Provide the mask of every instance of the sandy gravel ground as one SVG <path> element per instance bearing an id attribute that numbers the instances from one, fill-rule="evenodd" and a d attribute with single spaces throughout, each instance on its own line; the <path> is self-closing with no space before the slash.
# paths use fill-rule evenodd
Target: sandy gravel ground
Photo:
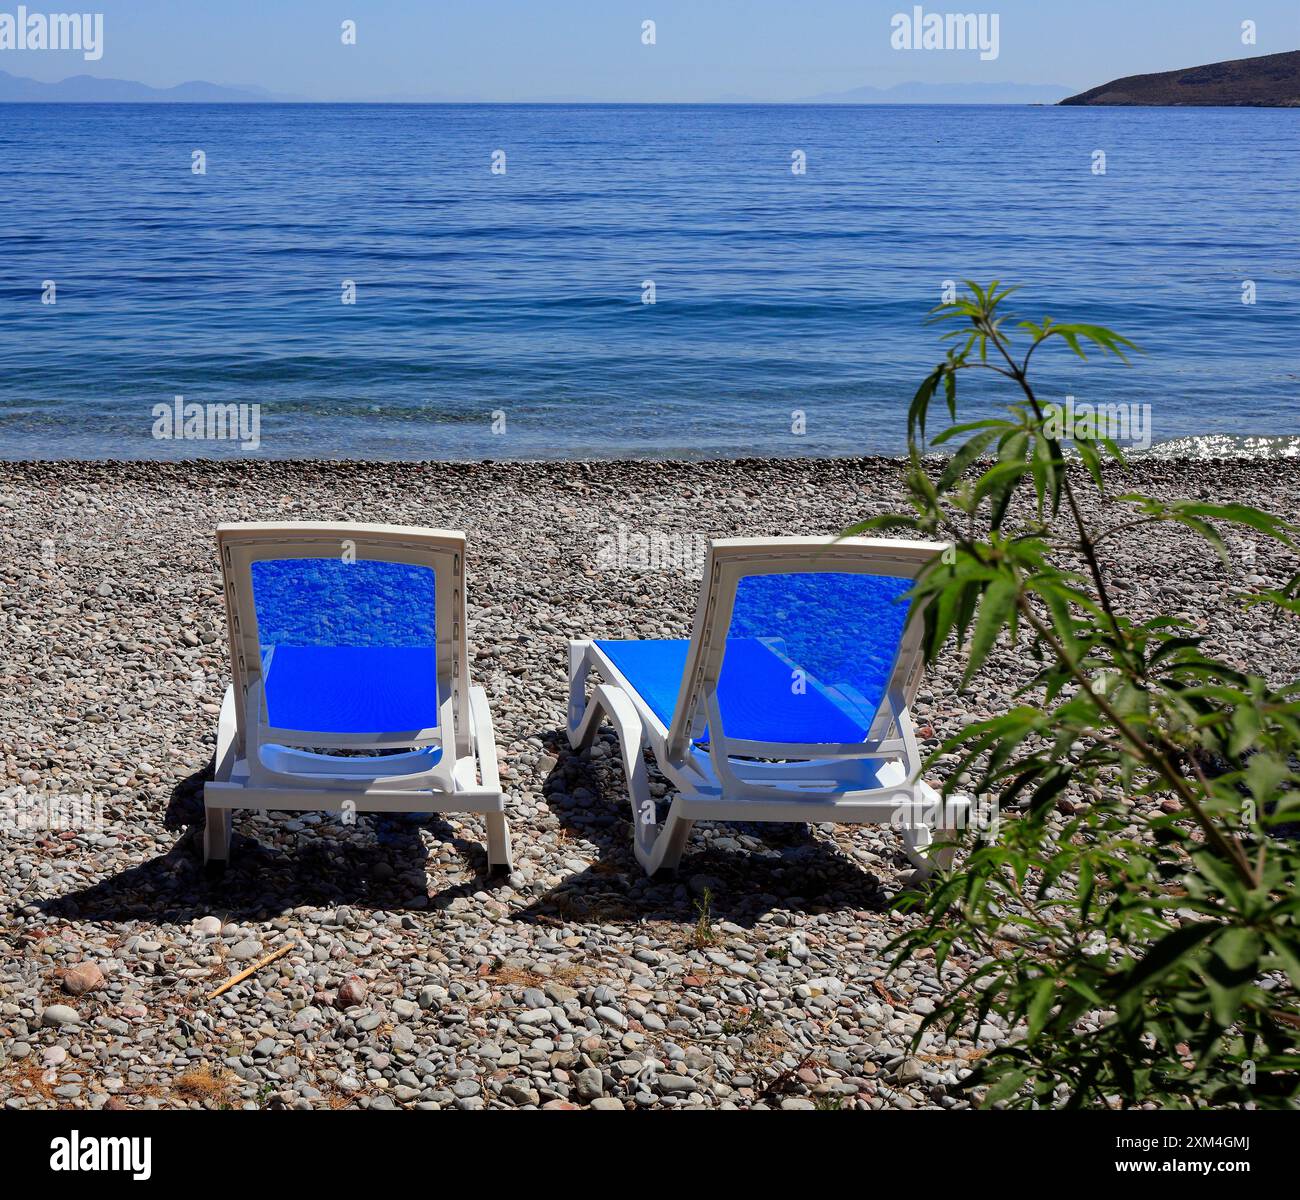
<path id="1" fill-rule="evenodd" d="M 825 827 L 697 826 L 677 877 L 648 883 L 632 861 L 628 808 L 612 732 L 587 758 L 570 754 L 562 738 L 568 638 L 688 636 L 700 553 L 709 536 L 836 532 L 852 521 L 902 505 L 898 464 L 868 460 L 815 463 L 466 465 L 232 464 L 0 464 L 0 1102 L 9 1107 L 913 1107 L 958 1105 L 951 1087 L 972 1056 L 1008 1035 L 995 1022 L 950 1043 L 932 1034 L 916 1054 L 907 1045 L 938 989 L 932 962 L 916 959 L 890 974 L 881 950 L 905 920 L 889 908 L 909 869 L 890 831 Z M 234 519 L 355 519 L 464 529 L 469 535 L 471 670 L 491 695 L 515 840 L 516 873 L 489 889 L 476 819 L 361 819 L 352 828 L 312 815 L 239 816 L 232 866 L 221 881 L 204 880 L 199 864 L 200 784 L 228 671 L 214 525 Z M 1296 565 L 1288 555 L 1236 534 L 1228 569 L 1188 536 L 1119 542 L 1113 584 L 1133 612 L 1187 613 L 1225 655 L 1294 679 L 1300 651 L 1264 611 L 1243 612 L 1232 596 L 1246 584 L 1277 583 Z M 1164 494 L 1241 500 L 1300 516 L 1300 463 L 1151 461 L 1124 484 Z M 1005 653 L 963 694 L 952 662 L 928 676 L 916 712 L 928 743 L 1006 705 L 1024 669 Z M 294 949 L 214 1002 L 205 995 L 226 977 L 289 942 Z M 637 570 L 643 539 L 654 534 L 665 562 Z M 50 831 L 40 812 L 83 823 Z"/>

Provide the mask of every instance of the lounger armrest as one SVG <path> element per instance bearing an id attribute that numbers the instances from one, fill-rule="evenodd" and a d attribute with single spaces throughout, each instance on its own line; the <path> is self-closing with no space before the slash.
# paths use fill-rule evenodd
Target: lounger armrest
<path id="1" fill-rule="evenodd" d="M 485 789 L 500 791 L 499 769 L 493 721 L 485 690 L 479 686 L 471 686 L 469 695 L 481 784 Z"/>

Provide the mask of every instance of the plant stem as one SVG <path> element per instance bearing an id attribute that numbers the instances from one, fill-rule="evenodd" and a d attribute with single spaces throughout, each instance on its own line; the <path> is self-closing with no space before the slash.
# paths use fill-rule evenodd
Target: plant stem
<path id="1" fill-rule="evenodd" d="M 1175 771 L 1162 754 L 1154 753 L 1148 743 L 1134 731 L 1103 695 L 1097 693 L 1066 648 L 1042 622 L 1029 603 L 1024 591 L 1017 593 L 1017 607 L 1034 630 L 1066 666 L 1080 687 L 1087 689 L 1098 707 L 1114 725 L 1123 738 L 1133 747 L 1141 761 L 1164 778 L 1186 804 L 1208 840 L 1235 869 L 1243 881 L 1252 888 L 1258 886 L 1258 882 L 1241 846 L 1235 837 L 1228 838 L 1205 812 L 1186 780 Z"/>
<path id="2" fill-rule="evenodd" d="M 1079 545 L 1094 581 L 1099 600 L 1114 630 L 1119 643 L 1126 648 L 1128 644 L 1114 611 L 1090 534 L 1078 505 L 1067 469 L 1062 462 L 1062 488 L 1079 536 Z M 1035 394 L 1029 384 L 1026 372 L 1029 357 L 1037 343 L 1031 346 L 1022 365 L 1017 363 L 999 331 L 993 325 L 987 325 L 988 332 L 1006 362 L 1013 377 L 1027 398 L 1037 419 L 1043 421 L 1044 414 Z"/>

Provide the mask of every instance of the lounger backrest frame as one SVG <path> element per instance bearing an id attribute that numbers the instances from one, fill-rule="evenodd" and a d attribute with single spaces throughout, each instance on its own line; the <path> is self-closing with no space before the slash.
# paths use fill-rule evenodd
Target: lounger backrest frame
<path id="1" fill-rule="evenodd" d="M 739 742 L 715 735 L 720 718 L 715 702 L 738 586 L 743 578 L 758 575 L 819 573 L 826 572 L 917 578 L 946 550 L 944 544 L 883 539 L 818 537 L 771 539 L 722 539 L 712 542 L 706 561 L 703 582 L 681 687 L 666 743 L 667 758 L 676 765 L 685 762 L 692 743 L 710 725 L 710 741 L 733 753 L 760 753 L 778 757 L 869 756 L 873 749 L 900 732 L 896 728 L 897 708 L 910 706 L 919 686 L 923 665 L 923 605 L 912 603 L 885 692 L 865 741 L 854 745 L 812 745 Z"/>
<path id="2" fill-rule="evenodd" d="M 435 614 L 436 662 L 440 708 L 452 716 L 455 758 L 472 753 L 467 636 L 465 628 L 465 535 L 459 532 L 380 524 L 296 522 L 292 523 L 236 523 L 219 525 L 217 539 L 225 592 L 230 655 L 235 692 L 239 750 L 246 753 L 250 731 L 246 699 L 262 690 L 262 663 L 252 580 L 252 564 L 256 561 L 317 558 L 400 563 L 431 568 L 435 574 Z M 324 746 L 366 745 L 361 737 L 321 737 L 315 743 Z M 441 722 L 435 736 L 421 741 L 436 741 L 449 753 L 453 744 Z"/>

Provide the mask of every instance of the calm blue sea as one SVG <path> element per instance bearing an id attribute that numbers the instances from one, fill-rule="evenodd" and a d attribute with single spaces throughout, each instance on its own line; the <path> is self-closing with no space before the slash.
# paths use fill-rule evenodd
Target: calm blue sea
<path id="1" fill-rule="evenodd" d="M 155 404 L 260 404 L 260 456 L 418 458 L 851 454 L 901 450 L 906 402 L 940 351 L 923 319 L 949 278 L 1019 282 L 1022 314 L 1104 322 L 1140 342 L 1148 353 L 1131 369 L 1083 365 L 1064 353 L 1041 359 L 1043 395 L 1086 402 L 1149 404 L 1156 440 L 1192 434 L 1300 434 L 1300 110 L 861 107 L 3 105 L 0 109 L 0 457 L 167 457 L 245 454 L 232 442 L 155 440 Z M 792 151 L 806 152 L 807 174 L 791 174 Z M 355 281 L 357 304 L 341 304 L 343 280 Z M 495 150 L 506 151 L 506 175 L 489 171 Z M 206 153 L 207 175 L 191 173 L 194 150 Z M 1257 304 L 1242 304 L 1244 280 L 1257 284 Z M 42 304 L 44 280 L 56 282 L 56 304 Z M 1092 173 L 1095 150 L 1105 150 L 1107 174 Z M 792 434 L 794 410 L 805 413 L 806 433 Z"/>

